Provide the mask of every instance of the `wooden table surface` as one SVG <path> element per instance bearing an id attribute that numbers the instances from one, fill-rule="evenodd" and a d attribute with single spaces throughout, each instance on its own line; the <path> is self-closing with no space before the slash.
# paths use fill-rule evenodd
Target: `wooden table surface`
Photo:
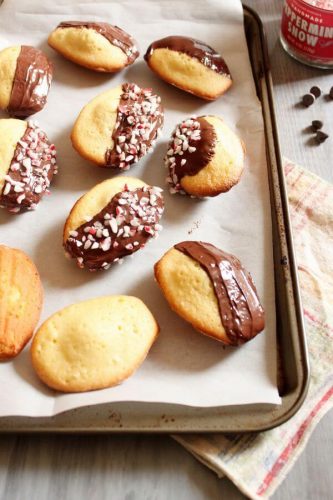
<path id="1" fill-rule="evenodd" d="M 95 437 L 37 436 L 26 437 L 2 436 L 0 450 L 0 500 L 53 500 L 64 499 L 167 500 L 174 498 L 181 500 L 212 500 L 223 499 L 234 500 L 244 498 L 228 479 L 219 479 L 170 438 L 166 436 L 99 436 Z M 278 35 L 282 4 L 281 0 L 247 0 L 247 4 L 257 10 L 262 17 L 268 36 L 282 154 L 295 161 L 328 180 L 333 181 L 333 104 L 322 99 L 308 110 L 297 106 L 301 97 L 312 85 L 318 84 L 326 93 L 333 84 L 332 72 L 316 70 L 296 63 L 284 53 L 278 41 Z M 331 469 L 333 446 L 333 412 L 324 418 L 315 431 L 305 451 L 287 478 L 274 496 L 272 500 L 331 500 L 333 496 L 333 476 Z M 310 135 L 306 130 L 312 119 L 322 119 L 332 137 L 320 146 L 313 145 Z"/>

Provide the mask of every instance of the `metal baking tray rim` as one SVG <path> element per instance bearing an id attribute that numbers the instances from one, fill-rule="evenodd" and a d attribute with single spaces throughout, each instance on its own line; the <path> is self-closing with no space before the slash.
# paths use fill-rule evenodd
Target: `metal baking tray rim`
<path id="1" fill-rule="evenodd" d="M 258 405 L 234 407 L 197 408 L 153 403 L 146 403 L 145 408 L 149 407 L 148 416 L 134 408 L 135 403 L 124 403 L 97 405 L 71 410 L 52 417 L 0 417 L 0 432 L 41 433 L 102 433 L 109 432 L 144 433 L 243 432 L 255 432 L 267 430 L 282 424 L 295 414 L 303 402 L 307 393 L 310 377 L 309 364 L 303 320 L 296 264 L 292 241 L 292 235 L 287 196 L 277 131 L 271 78 L 265 33 L 260 17 L 254 10 L 244 5 L 244 19 L 253 31 L 252 41 L 248 38 L 249 52 L 258 95 L 262 103 L 265 128 L 272 205 L 276 211 L 272 215 L 283 230 L 276 249 L 275 265 L 285 257 L 288 261 L 275 270 L 281 274 L 279 279 L 286 280 L 286 312 L 290 313 L 291 328 L 291 336 L 281 340 L 291 342 L 294 367 L 290 377 L 295 379 L 286 393 L 282 394 L 282 404 L 274 406 L 270 405 Z M 255 44 L 255 49 L 251 51 L 250 42 Z M 259 51 L 263 59 L 256 60 Z"/>

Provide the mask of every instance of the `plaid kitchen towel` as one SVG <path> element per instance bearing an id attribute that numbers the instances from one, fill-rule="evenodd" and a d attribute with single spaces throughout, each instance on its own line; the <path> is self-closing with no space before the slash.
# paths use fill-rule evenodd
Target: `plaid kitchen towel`
<path id="1" fill-rule="evenodd" d="M 262 499 L 269 498 L 283 480 L 303 450 L 318 422 L 333 405 L 333 207 L 333 186 L 311 173 L 286 160 L 284 165 L 293 230 L 294 242 L 297 258 L 303 307 L 310 359 L 311 377 L 309 392 L 301 409 L 286 423 L 272 430 L 257 434 L 245 434 L 229 437 L 221 434 L 173 436 L 180 443 L 198 459 L 214 471 L 221 477 L 225 475 L 246 495 L 252 499 Z"/>

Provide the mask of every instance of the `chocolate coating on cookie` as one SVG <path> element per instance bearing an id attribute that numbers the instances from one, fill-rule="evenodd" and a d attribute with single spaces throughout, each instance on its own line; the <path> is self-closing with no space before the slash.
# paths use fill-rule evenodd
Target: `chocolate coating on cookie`
<path id="1" fill-rule="evenodd" d="M 213 197 L 228 191 L 239 182 L 244 166 L 244 144 L 219 116 L 206 115 L 199 118 L 189 118 L 178 124 L 170 140 L 164 165 L 169 169 L 169 174 L 166 179 L 170 186 L 170 194 L 179 193 L 201 198 L 208 197 Z"/>
<path id="2" fill-rule="evenodd" d="M 130 35 L 120 28 L 103 22 L 95 22 L 73 21 L 66 21 L 59 24 L 56 29 L 61 28 L 83 28 L 92 29 L 106 38 L 111 44 L 120 48 L 126 55 L 128 60 L 126 65 L 129 65 L 133 63 L 139 55 L 139 51 L 137 47 L 137 42 Z"/>
<path id="3" fill-rule="evenodd" d="M 187 54 L 187 55 L 196 59 L 208 68 L 220 74 L 226 75 L 231 78 L 229 69 L 222 56 L 211 47 L 203 42 L 192 38 L 181 36 L 170 36 L 165 38 L 155 41 L 149 46 L 144 57 L 147 62 L 154 51 L 154 50 L 163 48 Z"/>
<path id="4" fill-rule="evenodd" d="M 89 221 L 69 233 L 70 235 L 64 245 L 66 252 L 77 260 L 79 267 L 85 267 L 92 271 L 109 268 L 112 262 L 116 262 L 144 247 L 148 240 L 156 236 L 163 227 L 159 224 L 164 208 L 164 204 L 160 188 L 145 186 L 129 191 L 125 184 L 125 189 L 121 192 L 116 194 L 102 210 Z"/>
<path id="5" fill-rule="evenodd" d="M 16 69 L 10 99 L 7 109 L 10 115 L 23 118 L 31 115 L 41 110 L 45 105 L 53 75 L 53 69 L 52 65 L 43 52 L 33 47 L 22 45 L 16 65 Z"/>
<path id="6" fill-rule="evenodd" d="M 131 164 L 135 163 L 148 152 L 155 145 L 155 141 L 162 126 L 164 119 L 164 115 L 160 97 L 152 93 L 152 89 L 143 89 L 133 83 L 126 83 L 122 85 L 122 92 L 117 111 L 117 117 L 116 124 L 113 131 L 112 138 L 114 142 L 114 146 L 112 150 L 107 150 L 105 156 L 106 166 L 126 170 L 130 168 Z"/>
<path id="7" fill-rule="evenodd" d="M 170 184 L 172 193 L 179 192 L 184 192 L 180 184 L 181 179 L 187 175 L 194 176 L 207 165 L 213 156 L 216 142 L 216 134 L 212 125 L 206 121 L 204 117 L 186 119 L 176 127 L 168 146 L 168 151 L 165 160 L 165 164 L 169 169 L 169 175 L 166 180 Z"/>
<path id="8" fill-rule="evenodd" d="M 53 176 L 57 173 L 56 156 L 55 145 L 50 143 L 45 133 L 33 122 L 29 122 L 24 134 L 17 144 L 9 169 L 5 178 L 5 182 L 0 197 L 0 206 L 8 209 L 11 213 L 16 213 L 35 209 L 37 205 L 48 190 Z"/>
<path id="9" fill-rule="evenodd" d="M 175 245 L 174 248 L 187 255 L 198 262 L 202 268 L 206 271 L 212 282 L 218 302 L 221 320 L 227 335 L 232 345 L 239 345 L 251 339 L 263 330 L 265 324 L 264 311 L 259 300 L 256 289 L 250 274 L 244 268 L 238 259 L 234 256 L 223 251 L 208 243 L 192 241 L 185 241 Z"/>

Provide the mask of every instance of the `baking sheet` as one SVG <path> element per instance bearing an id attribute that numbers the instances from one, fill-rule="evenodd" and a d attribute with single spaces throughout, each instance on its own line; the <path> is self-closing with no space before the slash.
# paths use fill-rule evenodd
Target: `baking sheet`
<path id="1" fill-rule="evenodd" d="M 0 16 L 1 46 L 20 43 L 33 44 L 45 50 L 55 64 L 55 78 L 46 108 L 35 117 L 57 146 L 60 171 L 52 190 L 52 195 L 43 201 L 36 212 L 14 217 L 1 212 L 1 242 L 26 250 L 39 267 L 46 292 L 43 319 L 56 310 L 73 302 L 111 293 L 126 293 L 136 295 L 144 300 L 156 316 L 161 326 L 161 334 L 142 367 L 126 382 L 115 388 L 78 395 L 60 395 L 42 386 L 31 368 L 27 349 L 14 361 L 0 364 L 0 415 L 48 416 L 79 406 L 116 401 L 164 402 L 202 407 L 258 403 L 280 403 L 276 385 L 275 313 L 270 214 L 261 108 L 255 93 L 243 30 L 241 4 L 234 1 L 191 2 L 191 12 L 186 1 L 101 2 L 72 2 L 69 6 L 60 1 L 55 5 L 45 5 L 38 1 L 5 1 Z M 165 193 L 166 211 L 162 222 L 165 228 L 160 237 L 132 258 L 126 258 L 122 266 L 114 266 L 109 272 L 92 274 L 78 269 L 64 258 L 61 243 L 62 227 L 68 211 L 79 196 L 88 189 L 109 176 L 110 172 L 92 167 L 71 149 L 69 134 L 72 124 L 83 105 L 100 92 L 123 81 L 134 81 L 143 86 L 151 86 L 161 96 L 166 112 L 164 136 L 158 143 L 155 151 L 129 172 L 149 183 L 164 186 L 165 173 L 162 160 L 166 149 L 166 143 L 175 124 L 190 114 L 220 114 L 244 140 L 247 148 L 247 167 L 240 184 L 228 193 L 214 199 L 201 201 Z M 267 322 L 265 333 L 238 349 L 223 347 L 212 340 L 199 335 L 170 311 L 153 280 L 152 265 L 174 242 L 189 238 L 207 240 L 238 256 L 253 275 L 266 310 Z M 115 76 L 99 75 L 74 65 L 52 52 L 45 43 L 48 32 L 59 22 L 66 19 L 104 20 L 122 26 L 139 40 L 142 54 L 153 39 L 172 34 L 183 34 L 203 39 L 224 54 L 235 80 L 233 88 L 217 102 L 205 103 L 159 81 L 147 68 L 141 57 L 134 66 Z"/>

